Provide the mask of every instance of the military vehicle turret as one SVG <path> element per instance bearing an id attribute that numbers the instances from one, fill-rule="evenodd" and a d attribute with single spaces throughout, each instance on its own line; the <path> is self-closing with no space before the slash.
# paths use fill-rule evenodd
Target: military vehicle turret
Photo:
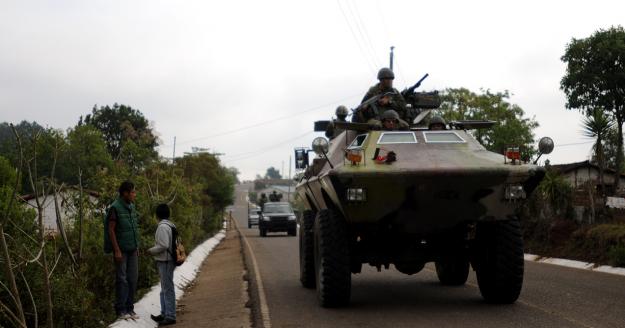
<path id="1" fill-rule="evenodd" d="M 411 275 L 419 272 L 427 262 L 434 262 L 440 283 L 444 285 L 465 285 L 471 265 L 475 269 L 481 294 L 486 301 L 492 303 L 514 303 L 521 292 L 524 270 L 523 243 L 517 210 L 543 179 L 545 172 L 543 167 L 522 161 L 518 147 L 509 147 L 501 154 L 486 150 L 467 130 L 491 127 L 495 122 L 481 121 L 449 122 L 445 130 L 430 131 L 425 127 L 412 127 L 407 131 L 370 130 L 366 123 L 341 123 L 339 127 L 346 130 L 329 142 L 321 137 L 314 139 L 312 149 L 318 155 L 309 165 L 307 152 L 300 148 L 295 152 L 297 168 L 305 169 L 303 177 L 295 188 L 306 209 L 300 220 L 300 281 L 305 288 L 317 288 L 318 301 L 322 307 L 337 307 L 350 303 L 351 275 L 361 272 L 362 264 L 369 264 L 379 270 L 393 266 L 400 272 Z M 544 137 L 539 143 L 540 153 L 550 153 L 553 149 L 553 140 Z M 316 131 L 325 131 L 322 123 L 316 122 Z"/>

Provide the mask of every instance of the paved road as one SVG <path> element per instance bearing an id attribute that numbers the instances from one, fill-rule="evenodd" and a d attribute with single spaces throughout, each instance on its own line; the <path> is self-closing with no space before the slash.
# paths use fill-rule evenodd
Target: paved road
<path id="1" fill-rule="evenodd" d="M 247 237 L 258 263 L 267 299 L 272 327 L 625 327 L 625 277 L 543 264 L 526 262 L 524 287 L 519 301 L 513 305 L 490 305 L 483 302 L 478 289 L 475 274 L 471 273 L 467 285 L 460 287 L 441 287 L 431 264 L 417 275 L 407 276 L 392 269 L 378 272 L 374 268 L 364 265 L 362 274 L 352 275 L 352 296 L 350 307 L 335 309 L 325 309 L 318 306 L 314 290 L 303 289 L 299 282 L 298 251 L 298 239 L 281 234 L 271 234 L 266 238 L 260 238 L 257 229 L 247 229 L 247 221 L 245 199 L 247 186 L 238 186 L 234 213 L 243 234 Z"/>

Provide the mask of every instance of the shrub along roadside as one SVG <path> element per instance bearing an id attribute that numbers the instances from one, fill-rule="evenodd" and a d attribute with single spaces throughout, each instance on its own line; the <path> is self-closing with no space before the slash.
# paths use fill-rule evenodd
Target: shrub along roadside
<path id="1" fill-rule="evenodd" d="M 0 305 L 11 312 L 0 310 L 0 327 L 19 327 L 19 309 L 25 313 L 25 326 L 104 327 L 114 320 L 113 302 L 114 296 L 114 272 L 112 255 L 103 253 L 103 224 L 104 210 L 117 196 L 117 188 L 122 181 L 129 179 L 135 183 L 138 193 L 136 204 L 140 216 L 139 223 L 141 238 L 139 265 L 138 298 L 159 280 L 153 260 L 144 250 L 153 244 L 157 221 L 153 214 L 156 206 L 164 201 L 172 206 L 172 216 L 187 249 L 192 249 L 219 229 L 225 207 L 232 203 L 235 178 L 233 171 L 222 166 L 218 158 L 209 154 L 180 158 L 174 163 L 147 155 L 154 154 L 153 144 L 149 144 L 139 161 L 128 148 L 142 143 L 129 141 L 123 143 L 122 152 L 114 159 L 107 150 L 103 132 L 89 125 L 80 124 L 66 134 L 58 130 L 38 128 L 34 130 L 27 128 L 36 124 L 21 124 L 24 128 L 18 132 L 22 137 L 24 158 L 30 161 L 37 160 L 35 183 L 41 189 L 55 190 L 63 186 L 79 190 L 81 186 L 100 195 L 95 202 L 88 201 L 86 193 L 73 192 L 61 201 L 68 217 L 64 221 L 67 243 L 58 235 L 46 235 L 40 240 L 40 226 L 36 223 L 37 211 L 23 202 L 13 198 L 13 194 L 24 195 L 32 192 L 26 165 L 20 159 L 18 146 L 15 140 L 0 139 L 0 147 L 7 159 L 0 157 L 0 227 L 4 230 L 13 279 L 9 279 L 5 254 L 0 254 Z M 46 287 L 41 260 L 45 256 L 48 265 L 50 288 Z M 17 286 L 18 295 L 11 295 L 10 280 L 14 280 Z M 9 125 L 0 123 L 0 131 Z"/>

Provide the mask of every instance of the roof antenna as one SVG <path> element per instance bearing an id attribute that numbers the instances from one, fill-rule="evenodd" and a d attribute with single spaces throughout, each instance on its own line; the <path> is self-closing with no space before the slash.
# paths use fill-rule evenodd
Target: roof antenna
<path id="1" fill-rule="evenodd" d="M 392 46 L 390 48 L 390 63 L 389 67 L 392 72 L 393 70 L 394 54 L 394 48 L 396 47 Z"/>

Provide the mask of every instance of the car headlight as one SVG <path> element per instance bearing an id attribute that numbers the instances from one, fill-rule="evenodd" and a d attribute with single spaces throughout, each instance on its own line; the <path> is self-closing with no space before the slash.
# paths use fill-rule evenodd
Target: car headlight
<path id="1" fill-rule="evenodd" d="M 270 217 L 266 216 L 262 216 L 262 220 L 265 221 L 270 221 Z"/>
<path id="2" fill-rule="evenodd" d="M 288 218 L 289 221 L 292 221 L 296 220 L 296 216 L 294 215 L 290 215 Z"/>
<path id="3" fill-rule="evenodd" d="M 524 190 L 522 185 L 507 185 L 505 189 L 504 199 L 508 200 L 526 199 L 526 194 Z"/>
<path id="4" fill-rule="evenodd" d="M 347 200 L 353 202 L 362 202 L 366 201 L 366 190 L 363 188 L 348 188 L 347 191 Z"/>

